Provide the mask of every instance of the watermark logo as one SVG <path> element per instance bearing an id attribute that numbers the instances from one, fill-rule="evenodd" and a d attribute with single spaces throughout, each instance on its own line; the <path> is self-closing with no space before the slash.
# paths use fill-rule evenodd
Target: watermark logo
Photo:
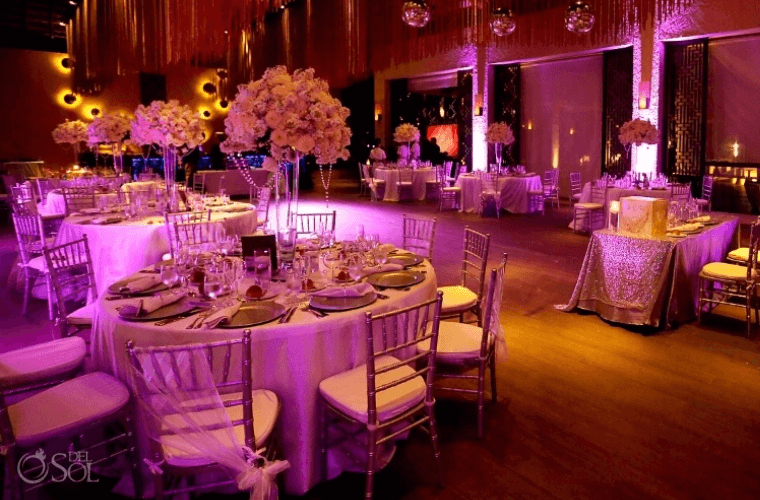
<path id="1" fill-rule="evenodd" d="M 91 483 L 97 483 L 100 479 L 92 479 L 91 462 L 86 451 L 62 453 L 54 453 L 48 462 L 45 452 L 39 448 L 36 452 L 24 454 L 17 463 L 17 471 L 20 478 L 28 484 L 38 484 L 48 480 L 58 483 L 68 481 L 76 483 L 86 482 Z"/>

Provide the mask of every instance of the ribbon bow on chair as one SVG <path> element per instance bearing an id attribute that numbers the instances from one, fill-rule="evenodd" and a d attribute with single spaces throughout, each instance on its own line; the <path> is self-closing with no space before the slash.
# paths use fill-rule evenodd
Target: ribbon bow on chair
<path id="1" fill-rule="evenodd" d="M 290 467 L 289 461 L 278 461 L 270 462 L 247 446 L 242 447 L 249 468 L 239 474 L 236 479 L 240 490 L 251 490 L 251 500 L 269 500 L 273 487 L 276 488 L 274 482 L 277 475 Z"/>

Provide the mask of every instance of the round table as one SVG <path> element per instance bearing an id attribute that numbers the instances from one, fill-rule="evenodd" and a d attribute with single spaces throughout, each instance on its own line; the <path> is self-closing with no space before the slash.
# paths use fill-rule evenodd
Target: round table
<path id="1" fill-rule="evenodd" d="M 524 214 L 529 212 L 528 191 L 541 189 L 541 178 L 536 174 L 501 176 L 497 178 L 497 185 L 501 198 L 501 208 L 512 213 Z M 471 173 L 459 175 L 455 184 L 462 190 L 462 201 L 460 211 L 468 213 L 476 213 L 480 210 L 482 187 L 482 182 L 480 176 Z"/>
<path id="2" fill-rule="evenodd" d="M 324 379 L 351 369 L 366 362 L 366 335 L 364 315 L 367 310 L 377 314 L 417 304 L 435 297 L 437 282 L 434 268 L 425 260 L 426 280 L 407 291 L 388 289 L 382 292 L 390 298 L 357 310 L 332 313 L 320 320 L 307 312 L 296 310 L 290 322 L 283 324 L 275 322 L 251 328 L 253 389 L 269 389 L 279 396 L 282 406 L 279 424 L 283 456 L 292 466 L 284 473 L 285 489 L 288 494 L 302 495 L 323 479 L 319 441 L 318 385 Z M 138 346 L 177 345 L 208 342 L 242 337 L 243 330 L 230 329 L 186 329 L 195 316 L 160 327 L 151 322 L 126 322 L 119 317 L 116 308 L 127 300 L 106 301 L 102 297 L 95 308 L 91 349 L 96 369 L 110 373 L 129 384 L 128 361 L 125 344 L 130 339 Z M 339 460 L 331 454 L 329 476 L 334 478 L 350 465 Z M 147 438 L 145 430 L 138 427 L 138 439 L 144 444 Z"/>
<path id="3" fill-rule="evenodd" d="M 412 190 L 414 199 L 420 201 L 425 199 L 427 181 L 436 181 L 436 172 L 434 168 L 425 167 L 412 170 Z M 398 190 L 397 184 L 399 179 L 399 169 L 376 168 L 374 175 L 375 179 L 381 180 L 385 181 L 385 190 L 384 201 L 399 201 Z"/>
<path id="4" fill-rule="evenodd" d="M 94 216 L 71 216 L 66 218 L 60 227 L 55 244 L 61 244 L 80 239 L 86 234 L 93 263 L 96 284 L 99 291 L 103 289 L 123 276 L 131 274 L 147 266 L 160 261 L 163 255 L 170 251 L 168 235 L 163 215 L 156 214 L 135 219 L 123 221 L 115 224 L 99 225 L 85 223 Z M 255 233 L 257 226 L 256 209 L 250 205 L 242 203 L 232 203 L 226 206 L 212 209 L 211 220 L 220 224 L 227 235 L 250 235 Z"/>

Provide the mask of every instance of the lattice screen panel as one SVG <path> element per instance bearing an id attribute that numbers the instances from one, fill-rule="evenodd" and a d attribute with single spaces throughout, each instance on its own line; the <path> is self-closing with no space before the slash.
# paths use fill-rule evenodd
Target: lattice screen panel
<path id="1" fill-rule="evenodd" d="M 608 173 L 619 176 L 632 169 L 630 155 L 618 139 L 620 126 L 632 119 L 633 81 L 633 48 L 629 47 L 617 50 L 604 52 L 603 88 L 602 147 L 602 173 Z"/>
<path id="2" fill-rule="evenodd" d="M 521 104 L 521 68 L 519 64 L 501 65 L 494 67 L 494 75 L 493 122 L 505 122 L 511 127 L 515 137 L 515 142 L 510 148 L 506 148 L 503 161 L 507 165 L 520 164 L 520 144 L 521 122 L 520 110 Z M 489 146 L 489 164 L 495 162 L 493 150 Z"/>

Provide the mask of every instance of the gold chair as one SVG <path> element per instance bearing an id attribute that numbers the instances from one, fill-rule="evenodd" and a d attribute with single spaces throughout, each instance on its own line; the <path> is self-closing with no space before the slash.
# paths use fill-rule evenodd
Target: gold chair
<path id="1" fill-rule="evenodd" d="M 89 209 L 96 208 L 96 202 L 94 188 L 90 186 L 91 187 L 62 187 L 62 193 L 64 197 L 66 215 L 68 216 L 75 212 L 78 212 L 84 209 Z"/>
<path id="2" fill-rule="evenodd" d="M 437 220 L 436 218 L 429 219 L 412 217 L 406 214 L 402 214 L 403 222 L 403 241 L 402 248 L 409 251 L 417 254 L 432 261 L 433 250 Z"/>
<path id="3" fill-rule="evenodd" d="M 584 219 L 588 225 L 588 231 L 590 235 L 593 232 L 595 223 L 601 222 L 602 228 L 605 224 L 605 210 L 607 194 L 607 184 L 601 181 L 593 181 L 590 187 L 590 201 L 582 203 L 581 202 L 573 204 L 573 232 L 577 231 L 578 219 Z"/>
<path id="4" fill-rule="evenodd" d="M 297 237 L 306 236 L 317 233 L 320 229 L 329 230 L 334 232 L 336 227 L 336 211 L 325 213 L 316 213 L 302 214 L 300 213 L 296 215 L 296 221 Z"/>
<path id="5" fill-rule="evenodd" d="M 480 308 L 485 280 L 485 275 L 490 245 L 490 234 L 482 234 L 472 230 L 466 226 L 464 232 L 463 254 L 460 285 L 438 287 L 438 291 L 443 292 L 443 298 L 441 314 L 444 319 L 458 316 L 460 322 L 464 321 L 464 314 L 471 311 L 478 316 L 478 324 L 480 324 Z"/>
<path id="6" fill-rule="evenodd" d="M 175 257 L 175 251 L 178 247 L 178 236 L 176 230 L 176 224 L 198 223 L 203 222 L 210 222 L 211 218 L 211 211 L 210 209 L 206 211 L 165 213 L 165 217 L 166 227 L 169 234 L 170 251 L 169 255 L 173 258 Z"/>
<path id="7" fill-rule="evenodd" d="M 501 192 L 498 188 L 498 172 L 481 172 L 481 198 L 480 215 L 483 216 L 488 205 L 493 203 L 498 218 L 500 218 L 501 208 Z"/>

